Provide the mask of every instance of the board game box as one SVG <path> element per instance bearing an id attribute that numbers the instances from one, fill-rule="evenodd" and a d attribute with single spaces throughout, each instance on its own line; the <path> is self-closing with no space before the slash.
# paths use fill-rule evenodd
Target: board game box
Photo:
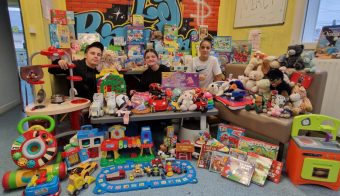
<path id="1" fill-rule="evenodd" d="M 272 164 L 272 160 L 268 158 L 264 157 L 252 152 L 249 152 L 247 156 L 247 161 L 255 166 L 255 170 L 251 180 L 255 183 L 261 186 L 263 186 L 264 185 L 268 175 L 270 168 Z"/>
<path id="2" fill-rule="evenodd" d="M 259 155 L 275 160 L 277 159 L 278 152 L 279 150 L 279 146 L 274 144 L 267 143 L 262 141 L 247 137 L 243 136 L 241 136 L 238 145 L 238 149 L 240 149 L 246 152 L 253 152 Z"/>
<path id="3" fill-rule="evenodd" d="M 216 151 L 213 151 L 211 157 L 209 171 L 219 173 L 221 173 L 222 170 L 226 164 L 227 161 L 229 156 L 228 155 L 228 154 Z"/>
<path id="4" fill-rule="evenodd" d="M 198 73 L 177 72 L 176 72 L 162 72 L 162 88 L 164 89 L 171 88 L 169 89 L 179 88 L 182 90 L 186 90 L 195 88 L 199 87 L 199 77 Z"/>
<path id="5" fill-rule="evenodd" d="M 240 160 L 234 157 L 230 156 L 227 161 L 226 166 L 225 165 L 221 172 L 221 176 L 222 176 L 231 180 L 238 182 L 247 186 L 249 186 L 254 172 L 254 166 L 250 163 L 246 161 Z"/>
<path id="6" fill-rule="evenodd" d="M 237 126 L 220 123 L 218 126 L 217 139 L 218 140 L 223 144 L 231 148 L 237 148 L 239 139 L 242 136 L 244 136 L 245 129 Z"/>

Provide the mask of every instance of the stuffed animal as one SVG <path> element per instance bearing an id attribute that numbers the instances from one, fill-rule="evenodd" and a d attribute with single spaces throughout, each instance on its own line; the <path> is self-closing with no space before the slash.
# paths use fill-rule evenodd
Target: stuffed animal
<path id="1" fill-rule="evenodd" d="M 285 66 L 288 68 L 294 68 L 297 70 L 303 70 L 305 66 L 302 57 L 301 59 L 301 55 L 304 49 L 304 45 L 290 45 L 288 47 L 287 54 L 286 52 L 285 56 L 281 56 L 280 60 L 281 66 Z"/>
<path id="2" fill-rule="evenodd" d="M 293 88 L 291 94 L 289 98 L 292 105 L 292 112 L 293 116 L 300 115 L 298 114 L 303 114 L 309 112 L 311 112 L 313 108 L 311 103 L 307 95 L 306 89 L 301 85 L 300 84 L 296 84 Z"/>
<path id="3" fill-rule="evenodd" d="M 263 96 L 255 94 L 254 97 L 254 102 L 255 103 L 251 104 L 245 106 L 245 110 L 249 111 L 251 110 L 255 110 L 257 114 L 258 113 L 267 112 L 267 99 Z"/>
<path id="4" fill-rule="evenodd" d="M 262 71 L 257 70 L 255 71 L 251 71 L 249 74 L 249 80 L 246 82 L 245 87 L 246 89 L 254 93 L 257 93 L 258 91 L 258 86 L 256 84 L 257 81 L 261 80 L 264 76 L 264 73 L 263 75 Z"/>
<path id="5" fill-rule="evenodd" d="M 180 102 L 180 107 L 181 111 L 192 111 L 196 109 L 198 105 L 194 104 L 193 99 L 193 95 L 192 91 L 184 91 L 182 95 L 179 97 L 178 102 L 179 104 Z"/>
<path id="6" fill-rule="evenodd" d="M 229 82 L 221 81 L 217 81 L 219 82 L 214 82 L 208 85 L 207 91 L 212 94 L 216 96 L 219 96 L 223 94 L 225 90 L 226 91 L 229 87 Z"/>
<path id="7" fill-rule="evenodd" d="M 289 108 L 287 107 L 286 106 L 287 99 L 282 95 L 278 94 L 278 92 L 276 91 L 272 91 L 272 95 L 270 104 L 270 108 L 268 109 L 267 114 L 270 116 L 277 117 L 290 118 L 291 116 Z"/>
<path id="8" fill-rule="evenodd" d="M 305 72 L 309 72 L 314 73 L 316 70 L 316 66 L 314 60 L 313 62 L 314 55 L 314 51 L 304 51 L 301 55 L 301 57 L 304 63 L 305 68 L 304 69 Z"/>
<path id="9" fill-rule="evenodd" d="M 264 58 L 262 68 L 262 72 L 265 74 L 267 74 L 270 69 L 275 69 L 280 68 L 281 65 L 280 64 L 277 57 L 275 56 L 266 56 L 268 57 Z"/>
<path id="10" fill-rule="evenodd" d="M 256 81 L 256 85 L 258 88 L 258 94 L 263 96 L 268 99 L 270 96 L 270 83 L 269 79 L 262 79 L 258 81 Z"/>
<path id="11" fill-rule="evenodd" d="M 260 65 L 262 65 L 263 61 L 264 60 L 260 59 L 254 57 L 252 58 L 251 58 L 248 64 L 245 69 L 244 74 L 245 76 L 249 76 L 250 72 L 254 70 L 257 70 Z"/>

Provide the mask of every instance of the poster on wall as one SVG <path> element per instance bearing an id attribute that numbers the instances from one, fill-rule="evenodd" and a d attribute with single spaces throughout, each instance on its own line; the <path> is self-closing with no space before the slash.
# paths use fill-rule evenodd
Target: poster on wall
<path id="1" fill-rule="evenodd" d="M 236 5 L 234 24 L 234 28 L 244 27 L 259 26 L 266 26 L 270 25 L 283 24 L 285 20 L 285 17 L 287 5 L 287 0 L 258 1 L 250 0 L 237 0 Z"/>

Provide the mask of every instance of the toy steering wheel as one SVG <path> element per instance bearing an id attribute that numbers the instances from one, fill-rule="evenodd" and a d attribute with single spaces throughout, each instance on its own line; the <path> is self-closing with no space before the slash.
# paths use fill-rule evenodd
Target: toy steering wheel
<path id="1" fill-rule="evenodd" d="M 50 132 L 54 130 L 55 126 L 55 122 L 53 118 L 49 116 L 30 116 L 25 118 L 21 120 L 20 120 L 17 126 L 17 131 L 18 129 L 19 134 L 23 134 L 26 132 L 23 129 L 23 127 L 24 123 L 28 122 L 28 121 L 40 119 L 49 121 L 50 125 L 49 129 L 48 127 L 47 129 L 40 125 L 39 129 L 40 128 L 42 127 L 43 128 L 39 130 L 44 130 L 48 132 Z M 29 131 L 36 128 L 37 126 L 35 125 L 31 127 L 26 131 Z"/>
<path id="2" fill-rule="evenodd" d="M 49 116 L 31 116 L 23 119 L 19 122 L 17 127 L 18 131 L 21 135 L 13 142 L 11 149 L 11 155 L 13 160 L 15 164 L 22 168 L 27 169 L 37 169 L 44 166 L 53 159 L 57 152 L 57 142 L 54 136 L 50 132 L 54 131 L 55 125 L 55 121 Z M 51 126 L 46 129 L 40 125 L 34 125 L 24 132 L 23 128 L 23 124 L 31 120 L 35 120 L 38 119 L 48 120 Z"/>

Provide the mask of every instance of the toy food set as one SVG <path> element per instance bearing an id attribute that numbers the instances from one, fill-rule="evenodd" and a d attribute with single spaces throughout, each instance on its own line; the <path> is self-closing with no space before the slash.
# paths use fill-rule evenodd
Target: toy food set
<path id="1" fill-rule="evenodd" d="M 96 181 L 96 185 L 93 191 L 96 194 L 113 193 L 147 189 L 150 188 L 158 188 L 184 185 L 190 183 L 197 183 L 196 172 L 193 166 L 189 161 L 181 160 L 175 160 L 165 166 L 160 159 L 155 159 L 150 162 L 143 162 L 138 164 L 138 166 L 134 163 L 129 163 L 103 168 L 98 175 Z M 130 181 L 123 181 L 125 177 L 124 173 L 130 173 L 129 177 Z M 172 172 L 172 176 L 164 174 L 163 168 L 168 171 Z M 117 176 L 117 172 L 124 174 L 114 178 L 114 180 L 108 179 L 108 177 Z M 126 172 L 122 172 L 123 169 Z M 136 176 L 138 179 L 137 181 Z"/>
<path id="2" fill-rule="evenodd" d="M 229 147 L 232 148 L 237 148 L 240 136 L 244 136 L 245 130 L 246 129 L 237 126 L 220 123 L 218 126 L 217 139 L 219 141 L 224 145 Z"/>
<path id="3" fill-rule="evenodd" d="M 263 186 L 264 185 L 268 175 L 270 169 L 272 164 L 272 160 L 268 158 L 264 157 L 252 152 L 249 152 L 247 156 L 247 162 L 248 162 L 255 166 L 255 170 L 253 175 L 252 178 L 252 182 L 253 182 L 261 186 Z"/>
<path id="4" fill-rule="evenodd" d="M 293 120 L 292 130 L 290 142 L 287 155 L 286 168 L 288 176 L 293 184 L 299 185 L 302 184 L 315 184 L 327 187 L 333 190 L 338 191 L 340 188 L 340 144 L 336 140 L 336 136 L 338 132 L 340 124 L 340 120 L 325 115 L 310 114 L 297 116 Z M 326 138 L 302 136 L 298 136 L 299 130 L 317 131 L 326 132 Z"/>
<path id="5" fill-rule="evenodd" d="M 179 88 L 182 90 L 187 90 L 200 87 L 199 86 L 199 77 L 198 73 L 194 73 L 176 72 L 162 72 L 162 88 L 164 89 L 171 88 L 169 89 Z"/>
<path id="6" fill-rule="evenodd" d="M 226 164 L 229 156 L 228 154 L 216 151 L 213 151 L 212 154 L 210 162 L 209 171 L 219 173 L 221 173 L 222 170 Z"/>
<path id="7" fill-rule="evenodd" d="M 241 136 L 239 141 L 238 148 L 238 149 L 242 150 L 246 152 L 253 152 L 259 155 L 275 160 L 277 159 L 278 152 L 279 150 L 279 146 L 274 144 L 267 143 L 262 141 L 247 137 L 243 136 Z"/>
<path id="8" fill-rule="evenodd" d="M 254 166 L 250 163 L 249 162 L 240 160 L 234 157 L 229 156 L 226 166 L 225 165 L 221 172 L 221 176 L 248 186 L 250 185 L 251 181 L 254 171 Z"/>
<path id="9" fill-rule="evenodd" d="M 278 184 L 280 181 L 282 171 L 283 167 L 283 163 L 279 161 L 273 160 L 271 167 L 268 174 L 268 178 L 267 179 L 273 182 Z"/>

